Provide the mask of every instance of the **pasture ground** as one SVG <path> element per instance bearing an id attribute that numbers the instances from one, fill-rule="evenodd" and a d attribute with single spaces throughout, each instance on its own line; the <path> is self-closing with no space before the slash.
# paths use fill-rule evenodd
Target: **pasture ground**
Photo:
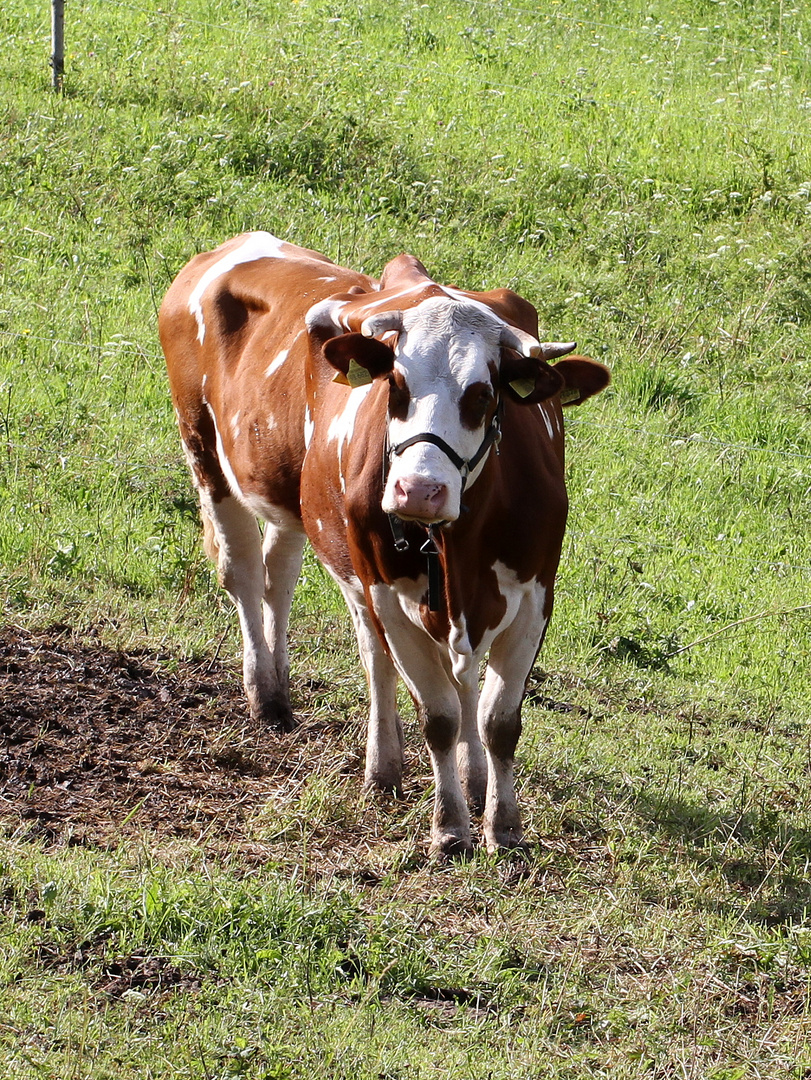
<path id="1" fill-rule="evenodd" d="M 63 94 L 50 91 L 47 3 L 4 0 L 0 13 L 0 1074 L 19 1080 L 194 1080 L 659 1078 L 800 1080 L 811 1075 L 811 622 L 807 584 L 811 563 L 811 85 L 811 12 L 776 0 L 554 1 L 542 8 L 480 0 L 390 0 L 178 0 L 66 4 L 68 55 Z M 409 249 L 441 280 L 478 289 L 509 285 L 536 303 L 546 337 L 574 340 L 613 369 L 612 388 L 567 418 L 570 518 L 552 628 L 529 687 L 518 775 L 531 856 L 435 867 L 423 854 L 431 803 L 428 767 L 413 723 L 407 728 L 408 780 L 401 801 L 360 795 L 365 694 L 348 619 L 327 577 L 308 555 L 295 603 L 292 644 L 298 731 L 282 740 L 253 728 L 242 707 L 235 619 L 201 553 L 196 507 L 178 445 L 155 328 L 155 309 L 172 278 L 193 253 L 257 226 L 370 272 Z"/>

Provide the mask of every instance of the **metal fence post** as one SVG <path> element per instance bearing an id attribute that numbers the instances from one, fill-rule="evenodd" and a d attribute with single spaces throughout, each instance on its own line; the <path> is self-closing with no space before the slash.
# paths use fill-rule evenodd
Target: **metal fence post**
<path id="1" fill-rule="evenodd" d="M 52 50 L 51 60 L 53 89 L 61 92 L 64 70 L 64 0 L 51 0 Z"/>

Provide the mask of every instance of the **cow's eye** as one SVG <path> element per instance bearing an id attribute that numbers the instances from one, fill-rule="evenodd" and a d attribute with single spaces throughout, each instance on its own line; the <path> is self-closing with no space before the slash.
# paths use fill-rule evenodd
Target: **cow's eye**
<path id="1" fill-rule="evenodd" d="M 462 396 L 460 407 L 461 422 L 467 427 L 473 429 L 480 427 L 494 398 L 493 390 L 489 383 L 483 382 L 477 382 L 467 387 Z"/>

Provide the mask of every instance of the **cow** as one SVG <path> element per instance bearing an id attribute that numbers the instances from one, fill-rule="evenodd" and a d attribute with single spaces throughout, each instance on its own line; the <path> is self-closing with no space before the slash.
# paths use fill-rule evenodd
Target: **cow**
<path id="1" fill-rule="evenodd" d="M 569 356 L 575 343 L 540 343 L 536 308 L 508 288 L 477 293 L 436 283 L 416 257 L 402 254 L 386 265 L 380 280 L 337 265 L 323 255 L 256 230 L 193 258 L 172 283 L 159 312 L 159 327 L 182 444 L 200 500 L 205 547 L 237 609 L 243 640 L 243 682 L 252 715 L 281 731 L 292 730 L 287 625 L 306 538 L 340 588 L 351 615 L 370 690 L 364 786 L 399 793 L 403 783 L 403 731 L 395 697 L 399 675 L 411 694 L 431 760 L 435 789 L 430 851 L 439 858 L 463 856 L 472 851 L 471 811 L 481 814 L 482 837 L 488 851 L 524 846 L 512 775 L 526 683 L 548 625 L 568 508 L 564 478 L 563 405 L 582 402 L 608 385 L 607 368 L 585 357 Z M 480 691 L 480 663 L 487 660 Z"/>

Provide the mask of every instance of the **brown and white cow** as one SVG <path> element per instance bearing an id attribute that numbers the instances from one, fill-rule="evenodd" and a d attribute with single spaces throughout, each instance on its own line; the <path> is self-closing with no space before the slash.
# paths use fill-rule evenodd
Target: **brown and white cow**
<path id="1" fill-rule="evenodd" d="M 441 855 L 465 853 L 472 845 L 469 805 L 483 812 L 483 837 L 489 849 L 517 846 L 523 840 L 512 775 L 525 685 L 548 623 L 567 512 L 561 403 L 583 400 L 607 386 L 607 369 L 583 357 L 568 357 L 551 367 L 548 361 L 570 352 L 574 344 L 539 344 L 533 305 L 506 289 L 476 294 L 436 284 L 417 260 L 405 254 L 388 263 L 379 282 L 263 232 L 254 231 L 194 258 L 175 280 L 162 305 L 159 323 L 181 437 L 201 501 L 206 547 L 238 611 L 244 644 L 244 683 L 252 713 L 280 729 L 291 729 L 287 624 L 305 536 L 342 590 L 352 616 L 371 692 L 365 785 L 398 791 L 402 782 L 402 730 L 395 699 L 398 674 L 412 694 L 430 755 L 436 784 L 431 849 Z M 488 660 L 480 693 L 479 666 Z"/>

